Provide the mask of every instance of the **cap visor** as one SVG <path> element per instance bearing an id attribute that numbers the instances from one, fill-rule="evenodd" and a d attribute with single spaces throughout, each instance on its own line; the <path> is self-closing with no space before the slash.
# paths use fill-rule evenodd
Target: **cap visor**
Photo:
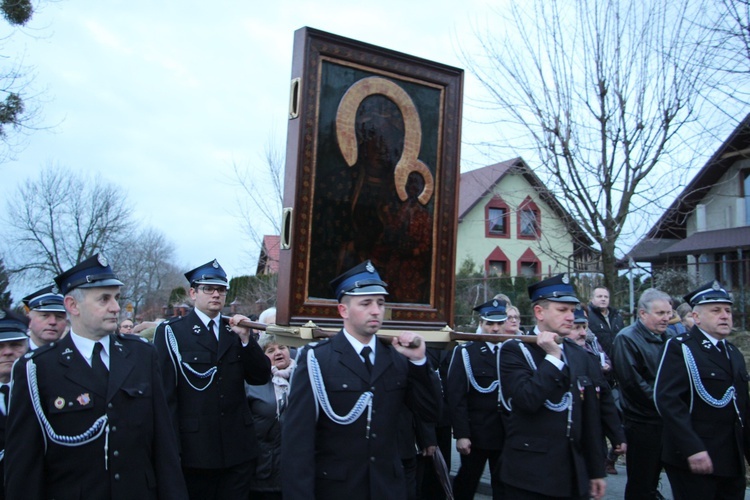
<path id="1" fill-rule="evenodd" d="M 507 319 L 507 315 L 490 315 L 486 316 L 480 316 L 481 319 L 486 321 L 493 322 L 505 322 Z"/>
<path id="2" fill-rule="evenodd" d="M 35 308 L 29 310 L 35 311 L 44 312 L 61 312 L 65 313 L 66 311 L 64 306 L 62 305 L 46 305 Z"/>
<path id="3" fill-rule="evenodd" d="M 117 279 L 111 278 L 82 284 L 74 288 L 90 288 L 105 287 L 122 286 L 125 284 Z"/>
<path id="4" fill-rule="evenodd" d="M 193 284 L 206 285 L 214 285 L 223 286 L 229 288 L 228 283 L 228 282 L 220 280 L 221 279 L 202 279 L 200 280 L 194 281 Z"/>
<path id="5" fill-rule="evenodd" d="M 19 340 L 24 340 L 28 339 L 28 335 L 24 332 L 14 331 L 9 331 L 5 332 L 0 332 L 0 342 L 3 342 Z"/>
<path id="6" fill-rule="evenodd" d="M 579 299 L 573 296 L 563 296 L 559 297 L 549 297 L 545 299 L 551 301 L 553 302 L 574 303 L 580 303 Z"/>
<path id="7" fill-rule="evenodd" d="M 369 285 L 352 290 L 343 294 L 346 295 L 352 295 L 356 296 L 363 295 L 388 295 L 388 293 L 384 287 L 380 285 Z"/>

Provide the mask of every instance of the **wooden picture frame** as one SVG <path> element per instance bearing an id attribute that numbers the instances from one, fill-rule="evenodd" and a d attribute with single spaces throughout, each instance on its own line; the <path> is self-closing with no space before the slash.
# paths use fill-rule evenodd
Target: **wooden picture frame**
<path id="1" fill-rule="evenodd" d="M 305 27 L 295 32 L 286 162 L 276 321 L 280 325 L 301 325 L 311 321 L 320 326 L 336 326 L 342 323 L 329 281 L 358 263 L 370 259 L 389 286 L 385 328 L 430 330 L 452 325 L 454 290 L 463 70 Z"/>

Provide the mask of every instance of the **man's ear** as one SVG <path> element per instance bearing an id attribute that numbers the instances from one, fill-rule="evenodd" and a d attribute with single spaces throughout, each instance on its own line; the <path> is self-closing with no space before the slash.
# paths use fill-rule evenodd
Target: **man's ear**
<path id="1" fill-rule="evenodd" d="M 64 297 L 64 305 L 67 312 L 72 316 L 79 316 L 80 312 L 76 299 L 69 295 Z"/>
<path id="2" fill-rule="evenodd" d="M 347 319 L 348 317 L 348 309 L 347 305 L 343 303 L 339 303 L 337 307 L 339 314 L 342 318 Z"/>

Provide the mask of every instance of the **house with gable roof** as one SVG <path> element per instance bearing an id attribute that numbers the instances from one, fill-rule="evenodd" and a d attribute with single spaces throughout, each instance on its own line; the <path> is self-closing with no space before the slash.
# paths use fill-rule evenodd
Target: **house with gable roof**
<path id="1" fill-rule="evenodd" d="M 686 269 L 699 283 L 717 279 L 728 289 L 743 291 L 750 286 L 750 114 L 749 113 L 716 151 L 644 237 L 633 248 L 627 255 L 635 262 L 649 263 L 654 271 L 662 267 L 673 269 Z"/>
<path id="2" fill-rule="evenodd" d="M 256 270 L 256 275 L 273 274 L 278 273 L 279 267 L 280 237 L 279 235 L 264 235 L 261 249 Z"/>
<path id="3" fill-rule="evenodd" d="M 591 248 L 592 241 L 523 160 L 519 157 L 461 174 L 460 183 L 456 264 L 457 268 L 468 258 L 481 265 L 487 276 L 513 276 L 540 277 L 565 272 L 595 271 L 592 267 L 597 252 Z"/>

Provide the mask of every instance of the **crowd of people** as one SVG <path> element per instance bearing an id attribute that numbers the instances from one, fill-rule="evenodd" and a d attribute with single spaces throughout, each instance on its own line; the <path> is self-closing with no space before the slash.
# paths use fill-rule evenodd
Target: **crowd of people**
<path id="1" fill-rule="evenodd" d="M 528 333 L 521 328 L 519 311 L 503 293 L 474 308 L 480 320 L 475 340 L 460 343 L 451 350 L 430 346 L 415 332 L 380 337 L 389 289 L 369 260 L 354 267 L 329 283 L 344 325 L 335 336 L 297 349 L 285 345 L 283 338 L 252 331 L 244 315 L 222 316 L 229 284 L 225 270 L 214 260 L 185 273 L 194 309 L 186 315 L 147 325 L 120 319 L 119 295 L 122 284 L 103 255 L 97 254 L 55 277 L 55 283 L 23 298 L 27 316 L 0 310 L 0 470 L 5 483 L 0 498 L 17 499 L 293 499 L 472 499 L 485 468 L 489 466 L 493 499 L 604 498 L 607 474 L 616 474 L 618 456 L 626 456 L 626 499 L 659 499 L 659 475 L 665 469 L 675 499 L 745 498 L 745 457 L 750 458 L 748 374 L 743 355 L 726 339 L 732 330 L 732 296 L 716 281 L 687 293 L 675 313 L 670 295 L 655 289 L 646 290 L 639 299 L 633 323 L 627 326 L 605 287 L 595 288 L 588 304 L 582 304 L 565 273 L 535 283 L 528 288 L 534 324 Z M 453 445 L 461 458 L 453 482 L 448 474 Z M 275 323 L 275 309 L 269 309 L 257 320 Z"/>

